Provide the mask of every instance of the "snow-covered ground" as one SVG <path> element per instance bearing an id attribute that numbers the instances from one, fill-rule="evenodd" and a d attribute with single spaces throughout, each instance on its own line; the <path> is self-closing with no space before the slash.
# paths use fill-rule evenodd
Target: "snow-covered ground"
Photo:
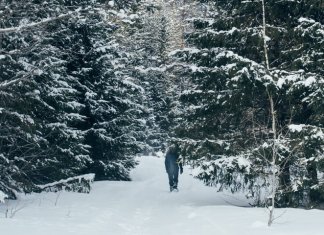
<path id="1" fill-rule="evenodd" d="M 184 174 L 180 176 L 179 193 L 169 193 L 168 188 L 167 176 L 164 169 L 163 158 L 149 157 L 141 157 L 139 166 L 132 172 L 132 182 L 94 182 L 92 193 L 88 194 L 68 193 L 69 192 L 35 194 L 23 196 L 17 201 L 13 201 L 6 205 L 0 205 L 0 235 L 68 235 L 72 234 L 79 235 L 174 235 L 260 235 L 324 235 L 324 211 L 316 210 L 288 209 L 276 210 L 277 215 L 281 215 L 270 228 L 266 225 L 268 213 L 265 208 L 252 208 L 244 207 L 244 201 L 240 200 L 235 196 L 222 193 L 217 193 L 215 189 L 204 186 L 200 181 L 193 179 L 190 175 L 190 169 L 186 168 Z M 8 208 L 8 216 L 13 218 L 5 218 L 5 212 Z"/>

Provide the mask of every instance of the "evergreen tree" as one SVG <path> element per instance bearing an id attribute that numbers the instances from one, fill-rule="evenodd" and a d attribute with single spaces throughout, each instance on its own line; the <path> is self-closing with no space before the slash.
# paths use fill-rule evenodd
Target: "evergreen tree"
<path id="1" fill-rule="evenodd" d="M 143 133 L 142 120 L 138 118 L 141 114 L 143 109 L 141 105 L 142 91 L 129 71 L 130 62 L 125 49 L 117 42 L 116 33 L 120 27 L 126 27 L 133 23 L 128 20 L 135 16 L 130 14 L 135 6 L 133 2 L 126 1 L 110 2 L 105 6 L 99 1 L 64 1 L 42 2 L 29 1 L 22 3 L 14 1 L 6 1 L 6 10 L 1 12 L 9 17 L 2 19 L 1 26 L 8 29 L 15 28 L 2 33 L 0 62 L 1 70 L 0 92 L 1 96 L 1 161 L 0 190 L 13 199 L 16 192 L 38 191 L 47 188 L 47 183 L 89 172 L 97 174 L 97 179 L 129 179 L 128 172 L 135 164 L 133 157 L 142 147 Z M 46 23 L 34 24 L 50 18 Z M 126 6 L 131 10 L 125 10 L 121 8 Z M 16 27 L 23 24 L 22 29 Z M 85 181 L 90 178 L 85 175 Z"/>
<path id="2" fill-rule="evenodd" d="M 313 95 L 321 93 L 321 88 L 314 90 L 316 82 L 322 83 L 322 70 L 316 61 L 322 60 L 323 41 L 321 36 L 323 21 L 319 13 L 323 6 L 318 2 L 266 1 L 266 25 L 268 39 L 266 43 L 271 70 L 267 69 L 263 47 L 262 28 L 262 10 L 260 2 L 222 1 L 210 1 L 208 15 L 203 18 L 198 18 L 194 21 L 195 31 L 189 35 L 188 42 L 194 47 L 175 54 L 179 64 L 185 65 L 183 76 L 189 76 L 191 85 L 180 97 L 184 108 L 184 122 L 178 127 L 177 134 L 184 153 L 198 167 L 197 176 L 208 184 L 231 188 L 232 192 L 243 188 L 251 190 L 249 195 L 256 195 L 259 189 L 271 183 L 267 176 L 270 172 L 270 161 L 273 150 L 277 153 L 278 180 L 279 206 L 290 205 L 290 206 L 305 205 L 305 196 L 309 187 L 317 191 L 319 178 L 316 173 L 320 168 L 322 138 L 310 138 L 315 132 L 320 136 L 322 126 L 315 126 L 316 131 L 311 131 L 304 137 L 317 146 L 313 152 L 309 152 L 301 139 L 296 139 L 296 132 L 292 135 L 290 125 L 294 123 L 305 124 L 311 121 L 313 115 L 322 118 L 322 111 L 313 111 L 310 104 L 317 100 Z M 275 140 L 272 126 L 269 94 L 271 94 L 276 112 L 276 124 L 280 130 Z M 302 175 L 311 175 L 308 185 L 301 183 Z"/>
<path id="3" fill-rule="evenodd" d="M 107 24 L 96 26 L 95 22 L 85 22 L 79 25 L 81 33 L 80 36 L 82 54 L 80 59 L 73 69 L 73 73 L 79 74 L 82 87 L 81 102 L 86 105 L 81 112 L 86 118 L 85 122 L 80 123 L 80 128 L 86 130 L 86 138 L 85 143 L 91 147 L 90 154 L 93 163 L 89 165 L 88 171 L 95 172 L 97 179 L 122 180 L 129 179 L 128 173 L 131 168 L 135 166 L 135 162 L 133 156 L 141 150 L 144 141 L 143 136 L 145 129 L 141 117 L 145 112 L 142 102 L 143 98 L 143 90 L 138 84 L 137 79 L 133 76 L 132 59 L 132 52 L 126 51 L 123 40 L 120 39 L 124 37 L 125 32 L 130 25 L 126 23 L 120 23 L 117 25 L 111 25 Z M 112 16 L 117 20 L 119 16 Z"/>

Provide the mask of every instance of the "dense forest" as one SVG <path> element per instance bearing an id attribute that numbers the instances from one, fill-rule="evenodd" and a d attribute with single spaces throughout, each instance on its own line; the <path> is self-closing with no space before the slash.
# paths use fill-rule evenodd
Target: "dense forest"
<path id="1" fill-rule="evenodd" d="M 62 189 L 88 192 L 92 180 L 130 180 L 129 171 L 136 166 L 135 156 L 165 151 L 170 143 L 177 144 L 186 163 L 194 168 L 194 175 L 207 185 L 234 192 L 242 191 L 258 205 L 268 204 L 273 199 L 276 207 L 322 207 L 324 201 L 324 1 L 320 0 L 144 0 L 52 0 L 48 1 L 28 0 L 0 0 L 0 198 L 15 199 L 17 194 Z"/>

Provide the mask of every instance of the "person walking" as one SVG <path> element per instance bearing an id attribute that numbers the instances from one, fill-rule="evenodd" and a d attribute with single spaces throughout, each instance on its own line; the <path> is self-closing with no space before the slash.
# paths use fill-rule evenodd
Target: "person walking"
<path id="1" fill-rule="evenodd" d="M 179 169 L 181 175 L 183 172 L 183 168 L 181 159 L 179 155 L 179 150 L 177 146 L 175 145 L 171 145 L 173 146 L 170 146 L 166 154 L 165 159 L 165 168 L 168 175 L 169 180 L 170 192 L 174 191 L 178 191 L 178 181 Z"/>

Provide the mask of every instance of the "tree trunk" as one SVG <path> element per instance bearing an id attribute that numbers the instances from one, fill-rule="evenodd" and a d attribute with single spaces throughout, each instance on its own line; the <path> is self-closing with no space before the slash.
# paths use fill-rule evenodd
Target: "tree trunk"
<path id="1" fill-rule="evenodd" d="M 276 124 L 276 114 L 275 112 L 273 98 L 269 91 L 268 90 L 268 95 L 270 103 L 270 109 L 272 122 L 273 142 L 272 152 L 271 171 L 271 182 L 272 186 L 271 193 L 271 202 L 269 218 L 268 222 L 268 226 L 272 226 L 271 225 L 274 219 L 275 198 L 276 197 L 277 185 L 277 172 L 279 172 L 278 167 L 276 164 L 277 153 L 276 146 L 277 135 Z"/>
<path id="2" fill-rule="evenodd" d="M 280 167 L 276 165 L 277 152 L 276 147 L 277 136 L 276 121 L 276 113 L 274 105 L 273 96 L 271 92 L 267 88 L 267 92 L 270 105 L 270 113 L 272 122 L 273 142 L 272 153 L 272 157 L 270 165 L 271 173 L 271 178 L 270 180 L 272 185 L 271 192 L 271 205 L 269 209 L 270 211 L 269 215 L 268 226 L 272 226 L 271 225 L 274 219 L 275 197 L 276 197 L 277 185 L 277 174 L 281 171 L 277 168 Z M 269 61 L 267 45 L 266 26 L 265 9 L 265 0 L 262 0 L 262 4 L 263 26 L 262 36 L 263 34 L 264 49 L 265 63 L 268 73 L 270 69 Z"/>

